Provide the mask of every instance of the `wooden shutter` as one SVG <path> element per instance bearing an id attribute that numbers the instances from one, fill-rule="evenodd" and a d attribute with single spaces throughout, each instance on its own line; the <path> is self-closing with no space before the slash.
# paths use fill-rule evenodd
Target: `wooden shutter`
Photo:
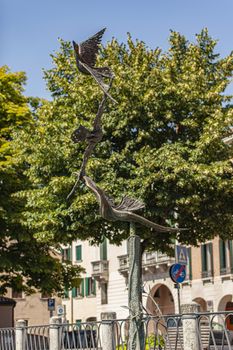
<path id="1" fill-rule="evenodd" d="M 72 296 L 74 299 L 77 295 L 77 289 L 78 288 L 74 287 L 72 289 Z"/>
<path id="2" fill-rule="evenodd" d="M 206 244 L 202 244 L 204 245 L 201 245 L 201 256 L 202 268 L 202 272 L 206 272 L 207 270 L 207 259 Z"/>
<path id="3" fill-rule="evenodd" d="M 225 248 L 225 243 L 221 238 L 219 241 L 219 248 L 220 264 L 220 270 L 226 268 L 226 263 Z"/>
<path id="4" fill-rule="evenodd" d="M 81 245 L 77 245 L 76 248 L 76 261 L 81 261 L 82 259 L 82 246 Z"/>
<path id="5" fill-rule="evenodd" d="M 87 296 L 89 296 L 89 277 L 86 277 L 85 280 L 86 293 L 84 294 Z"/>
<path id="6" fill-rule="evenodd" d="M 94 282 L 93 289 L 93 294 L 96 295 L 96 281 L 97 280 L 93 279 L 93 284 Z"/>
<path id="7" fill-rule="evenodd" d="M 229 240 L 229 244 L 230 258 L 230 262 L 231 272 L 233 272 L 233 241 L 231 240 Z"/>
<path id="8" fill-rule="evenodd" d="M 71 247 L 67 249 L 67 260 L 71 261 Z"/>
<path id="9" fill-rule="evenodd" d="M 69 298 L 69 293 L 68 289 L 65 289 L 64 292 L 64 298 Z"/>
<path id="10" fill-rule="evenodd" d="M 100 245 L 100 260 L 107 260 L 107 240 L 105 236 L 104 240 Z"/>
<path id="11" fill-rule="evenodd" d="M 189 269 L 189 280 L 192 280 L 192 256 L 191 247 L 190 247 L 187 249 L 188 253 L 188 258 L 189 260 L 188 259 Z"/>
<path id="12" fill-rule="evenodd" d="M 85 294 L 85 284 L 84 279 L 82 279 L 81 284 L 81 294 L 83 298 Z"/>

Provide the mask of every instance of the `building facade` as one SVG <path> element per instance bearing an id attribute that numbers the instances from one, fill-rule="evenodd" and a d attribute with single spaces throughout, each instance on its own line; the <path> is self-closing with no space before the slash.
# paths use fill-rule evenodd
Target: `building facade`
<path id="1" fill-rule="evenodd" d="M 13 321 L 10 326 L 14 326 L 18 320 L 25 320 L 28 326 L 37 325 L 42 325 L 49 324 L 49 320 L 51 316 L 57 314 L 57 306 L 62 304 L 62 301 L 60 297 L 52 296 L 55 300 L 55 310 L 53 311 L 48 310 L 48 295 L 44 295 L 40 293 L 36 293 L 29 296 L 24 294 L 23 292 L 17 292 L 10 289 L 6 295 L 6 298 L 10 301 L 14 302 L 15 305 L 13 311 Z M 11 314 L 11 310 L 7 310 L 4 314 L 1 311 L 1 318 L 0 327 L 7 327 L 10 325 L 8 320 Z"/>
<path id="2" fill-rule="evenodd" d="M 66 297 L 63 301 L 66 309 L 66 317 L 69 322 L 76 323 L 94 320 L 100 320 L 103 313 L 114 313 L 116 318 L 128 318 L 128 293 L 127 289 L 128 277 L 128 265 L 127 242 L 123 242 L 121 246 L 114 246 L 105 241 L 98 247 L 92 246 L 86 241 L 77 241 L 63 251 L 64 257 L 71 259 L 74 264 L 79 264 L 85 268 L 86 272 L 82 277 L 82 281 L 79 287 L 67 292 Z M 188 254 L 187 274 L 185 281 L 181 284 L 180 293 L 180 303 L 185 304 L 194 301 L 200 305 L 201 311 L 218 311 L 233 310 L 233 254 L 232 241 L 222 241 L 218 236 L 215 239 L 197 247 L 191 247 L 187 248 Z M 142 277 L 144 289 L 143 298 L 143 304 L 148 313 L 154 315 L 160 313 L 165 314 L 178 313 L 178 294 L 174 284 L 169 275 L 170 266 L 175 262 L 175 257 L 170 257 L 159 252 L 144 252 L 142 260 Z"/>

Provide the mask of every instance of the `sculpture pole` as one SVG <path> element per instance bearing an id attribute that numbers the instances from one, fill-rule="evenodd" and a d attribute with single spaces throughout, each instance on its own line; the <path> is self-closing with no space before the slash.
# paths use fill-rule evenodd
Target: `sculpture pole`
<path id="1" fill-rule="evenodd" d="M 128 303 L 130 315 L 129 336 L 128 342 L 128 346 L 129 350 L 143 350 L 145 341 L 144 328 L 142 320 L 142 294 L 141 271 L 141 241 L 140 237 L 136 235 L 136 226 L 134 223 L 130 223 L 130 235 L 128 239 L 129 263 L 128 293 Z"/>
<path id="2" fill-rule="evenodd" d="M 142 313 L 141 268 L 141 241 L 140 237 L 136 235 L 136 223 L 153 230 L 151 233 L 156 232 L 177 232 L 181 229 L 176 229 L 159 225 L 134 212 L 144 208 L 144 204 L 139 200 L 125 196 L 117 206 L 105 193 L 90 177 L 86 176 L 86 167 L 89 159 L 95 147 L 101 140 L 103 135 L 101 119 L 107 97 L 114 102 L 116 102 L 109 93 L 114 76 L 109 67 L 95 67 L 96 59 L 101 39 L 105 29 L 103 29 L 87 40 L 79 45 L 73 41 L 77 67 L 81 73 L 88 74 L 92 76 L 104 93 L 103 98 L 99 106 L 93 125 L 93 129 L 89 130 L 81 125 L 73 132 L 72 137 L 73 142 L 77 143 L 83 141 L 87 141 L 87 146 L 84 155 L 82 165 L 74 186 L 67 198 L 68 200 L 75 192 L 77 185 L 80 180 L 85 182 L 86 186 L 93 192 L 99 204 L 100 214 L 105 220 L 114 221 L 124 221 L 130 223 L 129 252 L 129 278 L 128 285 L 129 285 L 128 298 L 130 317 L 129 344 L 127 348 L 130 350 L 143 350 L 145 341 L 144 330 L 142 319 Z M 106 78 L 109 79 L 109 84 L 105 82 Z"/>

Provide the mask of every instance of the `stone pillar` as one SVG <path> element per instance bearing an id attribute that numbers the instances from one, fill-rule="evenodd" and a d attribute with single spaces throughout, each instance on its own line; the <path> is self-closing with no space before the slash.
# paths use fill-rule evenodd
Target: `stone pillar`
<path id="1" fill-rule="evenodd" d="M 200 312 L 200 307 L 197 303 L 193 302 L 193 303 L 181 305 L 181 311 L 183 315 L 182 317 L 183 331 L 183 350 L 200 350 L 199 336 L 198 333 L 198 321 L 196 313 Z"/>
<path id="2" fill-rule="evenodd" d="M 115 350 L 116 348 L 116 341 L 114 331 L 114 321 L 116 318 L 116 313 L 114 312 L 104 312 L 106 313 L 101 313 L 101 321 L 102 319 L 101 326 L 101 340 L 102 350 Z"/>
<path id="3" fill-rule="evenodd" d="M 128 303 L 130 314 L 129 338 L 128 345 L 128 350 L 144 350 L 144 329 L 142 319 L 142 297 L 141 270 L 142 266 L 141 257 L 141 241 L 140 237 L 136 235 L 136 231 L 135 224 L 130 223 L 130 236 L 128 239 L 129 263 L 128 291 Z"/>
<path id="4" fill-rule="evenodd" d="M 16 323 L 15 338 L 16 336 L 16 350 L 24 350 L 26 345 L 26 321 L 22 320 L 18 320 Z"/>
<path id="5" fill-rule="evenodd" d="M 53 316 L 55 317 L 50 318 L 50 322 L 49 337 L 49 349 L 52 350 L 60 350 L 61 346 L 61 317 Z"/>

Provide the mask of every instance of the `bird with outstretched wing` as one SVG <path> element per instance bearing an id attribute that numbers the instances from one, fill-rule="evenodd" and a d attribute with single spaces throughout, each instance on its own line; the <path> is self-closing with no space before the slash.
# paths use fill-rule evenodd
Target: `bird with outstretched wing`
<path id="1" fill-rule="evenodd" d="M 100 208 L 100 214 L 104 219 L 112 221 L 122 221 L 138 223 L 154 230 L 157 232 L 178 232 L 184 230 L 188 230 L 183 228 L 176 228 L 166 227 L 155 223 L 133 212 L 144 208 L 144 204 L 140 201 L 136 199 L 133 199 L 129 197 L 124 197 L 119 205 L 115 205 L 113 200 L 108 197 L 102 189 L 98 187 L 95 183 L 90 177 L 84 176 L 83 178 L 85 182 L 87 187 L 91 189 L 95 196 L 99 204 Z"/>
<path id="2" fill-rule="evenodd" d="M 114 102 L 117 102 L 113 98 L 109 93 L 109 85 L 104 82 L 104 78 L 113 79 L 114 76 L 112 72 L 109 67 L 95 67 L 98 52 L 102 37 L 106 29 L 104 28 L 91 37 L 85 41 L 79 44 L 73 41 L 74 52 L 75 54 L 76 64 L 80 72 L 91 75 L 95 80 L 106 95 Z"/>

